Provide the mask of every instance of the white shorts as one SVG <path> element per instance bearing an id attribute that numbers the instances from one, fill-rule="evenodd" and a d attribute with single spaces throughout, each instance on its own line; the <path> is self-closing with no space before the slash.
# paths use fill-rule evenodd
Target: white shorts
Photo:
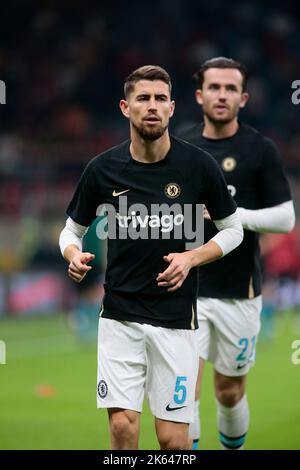
<path id="1" fill-rule="evenodd" d="M 216 371 L 226 376 L 239 376 L 246 375 L 255 361 L 256 340 L 260 329 L 260 315 L 262 307 L 262 297 L 259 296 L 253 299 L 229 299 L 199 298 L 197 302 L 197 311 L 199 326 L 197 332 L 200 357 L 213 363 Z"/>
<path id="2" fill-rule="evenodd" d="M 100 317 L 98 335 L 98 363 L 97 408 L 119 408 L 133 410 L 141 413 L 143 404 L 144 396 L 148 399 L 150 410 L 155 417 L 169 421 L 188 423 L 193 422 L 193 407 L 199 355 L 195 330 L 170 329 L 132 322 L 122 322 Z"/>

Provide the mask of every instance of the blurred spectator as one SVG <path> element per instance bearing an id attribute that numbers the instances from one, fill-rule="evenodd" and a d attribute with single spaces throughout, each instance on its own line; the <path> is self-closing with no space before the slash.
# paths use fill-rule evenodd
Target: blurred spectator
<path id="1" fill-rule="evenodd" d="M 280 234 L 264 234 L 261 240 L 262 257 L 264 269 L 264 278 L 265 282 L 264 289 L 264 312 L 270 321 L 271 313 L 277 309 L 294 309 L 298 310 L 300 306 L 300 226 L 298 223 L 294 230 L 288 234 L 284 235 Z"/>
<path id="2" fill-rule="evenodd" d="M 272 278 L 276 279 L 281 278 L 296 280 L 300 277 L 300 226 L 298 223 L 293 231 L 288 234 L 265 234 L 261 240 L 262 254 L 264 258 L 264 269 L 266 278 Z"/>

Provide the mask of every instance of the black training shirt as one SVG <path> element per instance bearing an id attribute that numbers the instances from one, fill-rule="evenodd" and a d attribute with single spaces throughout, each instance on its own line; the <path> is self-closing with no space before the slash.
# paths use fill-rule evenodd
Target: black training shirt
<path id="1" fill-rule="evenodd" d="M 256 130 L 241 123 L 237 132 L 233 137 L 218 139 L 203 138 L 203 124 L 199 124 L 184 132 L 180 132 L 180 137 L 206 151 L 212 155 L 220 167 L 226 180 L 228 187 L 238 206 L 248 209 L 259 209 L 275 206 L 291 199 L 291 195 L 288 182 L 284 172 L 279 153 L 275 144 L 269 139 L 264 137 Z M 261 293 L 261 281 L 260 258 L 258 239 L 258 234 L 252 231 L 245 230 L 242 244 L 223 258 L 213 263 L 199 268 L 199 296 L 217 298 L 253 298 Z M 205 221 L 205 240 L 207 241 L 217 233 L 215 226 L 211 221 Z"/>
<path id="2" fill-rule="evenodd" d="M 129 152 L 130 141 L 125 142 L 95 157 L 87 166 L 81 178 L 72 200 L 66 212 L 76 222 L 87 227 L 95 220 L 97 208 L 102 204 L 110 204 L 120 215 L 119 200 L 126 198 L 128 208 L 133 204 L 144 204 L 152 218 L 148 220 L 148 225 L 160 225 L 161 219 L 156 218 L 160 215 L 153 216 L 153 204 L 179 204 L 182 209 L 187 204 L 192 206 L 194 218 L 196 204 L 204 204 L 215 219 L 225 218 L 235 212 L 236 206 L 227 189 L 224 178 L 213 158 L 205 152 L 190 144 L 179 139 L 171 137 L 171 147 L 165 158 L 155 163 L 142 163 L 133 159 Z M 186 251 L 185 244 L 187 240 L 184 235 L 178 240 L 173 235 L 174 230 L 170 230 L 170 239 L 162 239 L 162 225 L 158 228 L 160 239 L 119 239 L 120 235 L 118 221 L 127 228 L 123 218 L 117 220 L 117 238 L 108 238 L 108 256 L 102 317 L 125 321 L 130 321 L 171 328 L 193 329 L 197 327 L 195 304 L 197 295 L 197 269 L 192 269 L 181 287 L 176 292 L 167 292 L 167 288 L 158 287 L 156 277 L 170 265 L 162 259 L 170 253 Z M 132 211 L 129 211 L 128 227 L 132 219 Z M 183 223 L 191 223 L 185 219 Z"/>

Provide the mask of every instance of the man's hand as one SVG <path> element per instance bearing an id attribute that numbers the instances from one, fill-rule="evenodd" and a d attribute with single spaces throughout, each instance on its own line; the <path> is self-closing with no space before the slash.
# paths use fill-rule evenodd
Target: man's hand
<path id="1" fill-rule="evenodd" d="M 76 282 L 80 283 L 90 269 L 91 271 L 92 267 L 91 266 L 87 266 L 87 263 L 91 261 L 95 258 L 95 255 L 87 252 L 83 253 L 79 251 L 74 255 L 69 265 L 68 272 L 69 277 L 75 281 Z"/>
<path id="2" fill-rule="evenodd" d="M 171 253 L 167 256 L 163 257 L 164 261 L 171 263 L 168 268 L 162 273 L 159 273 L 157 278 L 158 286 L 163 287 L 169 287 L 168 292 L 172 292 L 176 290 L 181 287 L 189 272 L 192 267 L 194 266 L 193 261 L 194 256 L 192 251 L 188 252 L 189 251 L 181 253 Z"/>

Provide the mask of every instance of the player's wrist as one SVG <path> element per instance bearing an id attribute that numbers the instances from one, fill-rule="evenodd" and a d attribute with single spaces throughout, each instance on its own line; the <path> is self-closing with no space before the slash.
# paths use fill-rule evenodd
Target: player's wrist
<path id="1" fill-rule="evenodd" d="M 189 258 L 190 268 L 193 268 L 198 266 L 201 262 L 201 253 L 199 253 L 199 249 L 196 249 L 186 252 Z"/>
<path id="2" fill-rule="evenodd" d="M 70 263 L 73 261 L 74 257 L 81 253 L 81 252 L 77 246 L 75 245 L 70 245 L 66 247 L 64 253 L 64 257 L 67 262 Z"/>

